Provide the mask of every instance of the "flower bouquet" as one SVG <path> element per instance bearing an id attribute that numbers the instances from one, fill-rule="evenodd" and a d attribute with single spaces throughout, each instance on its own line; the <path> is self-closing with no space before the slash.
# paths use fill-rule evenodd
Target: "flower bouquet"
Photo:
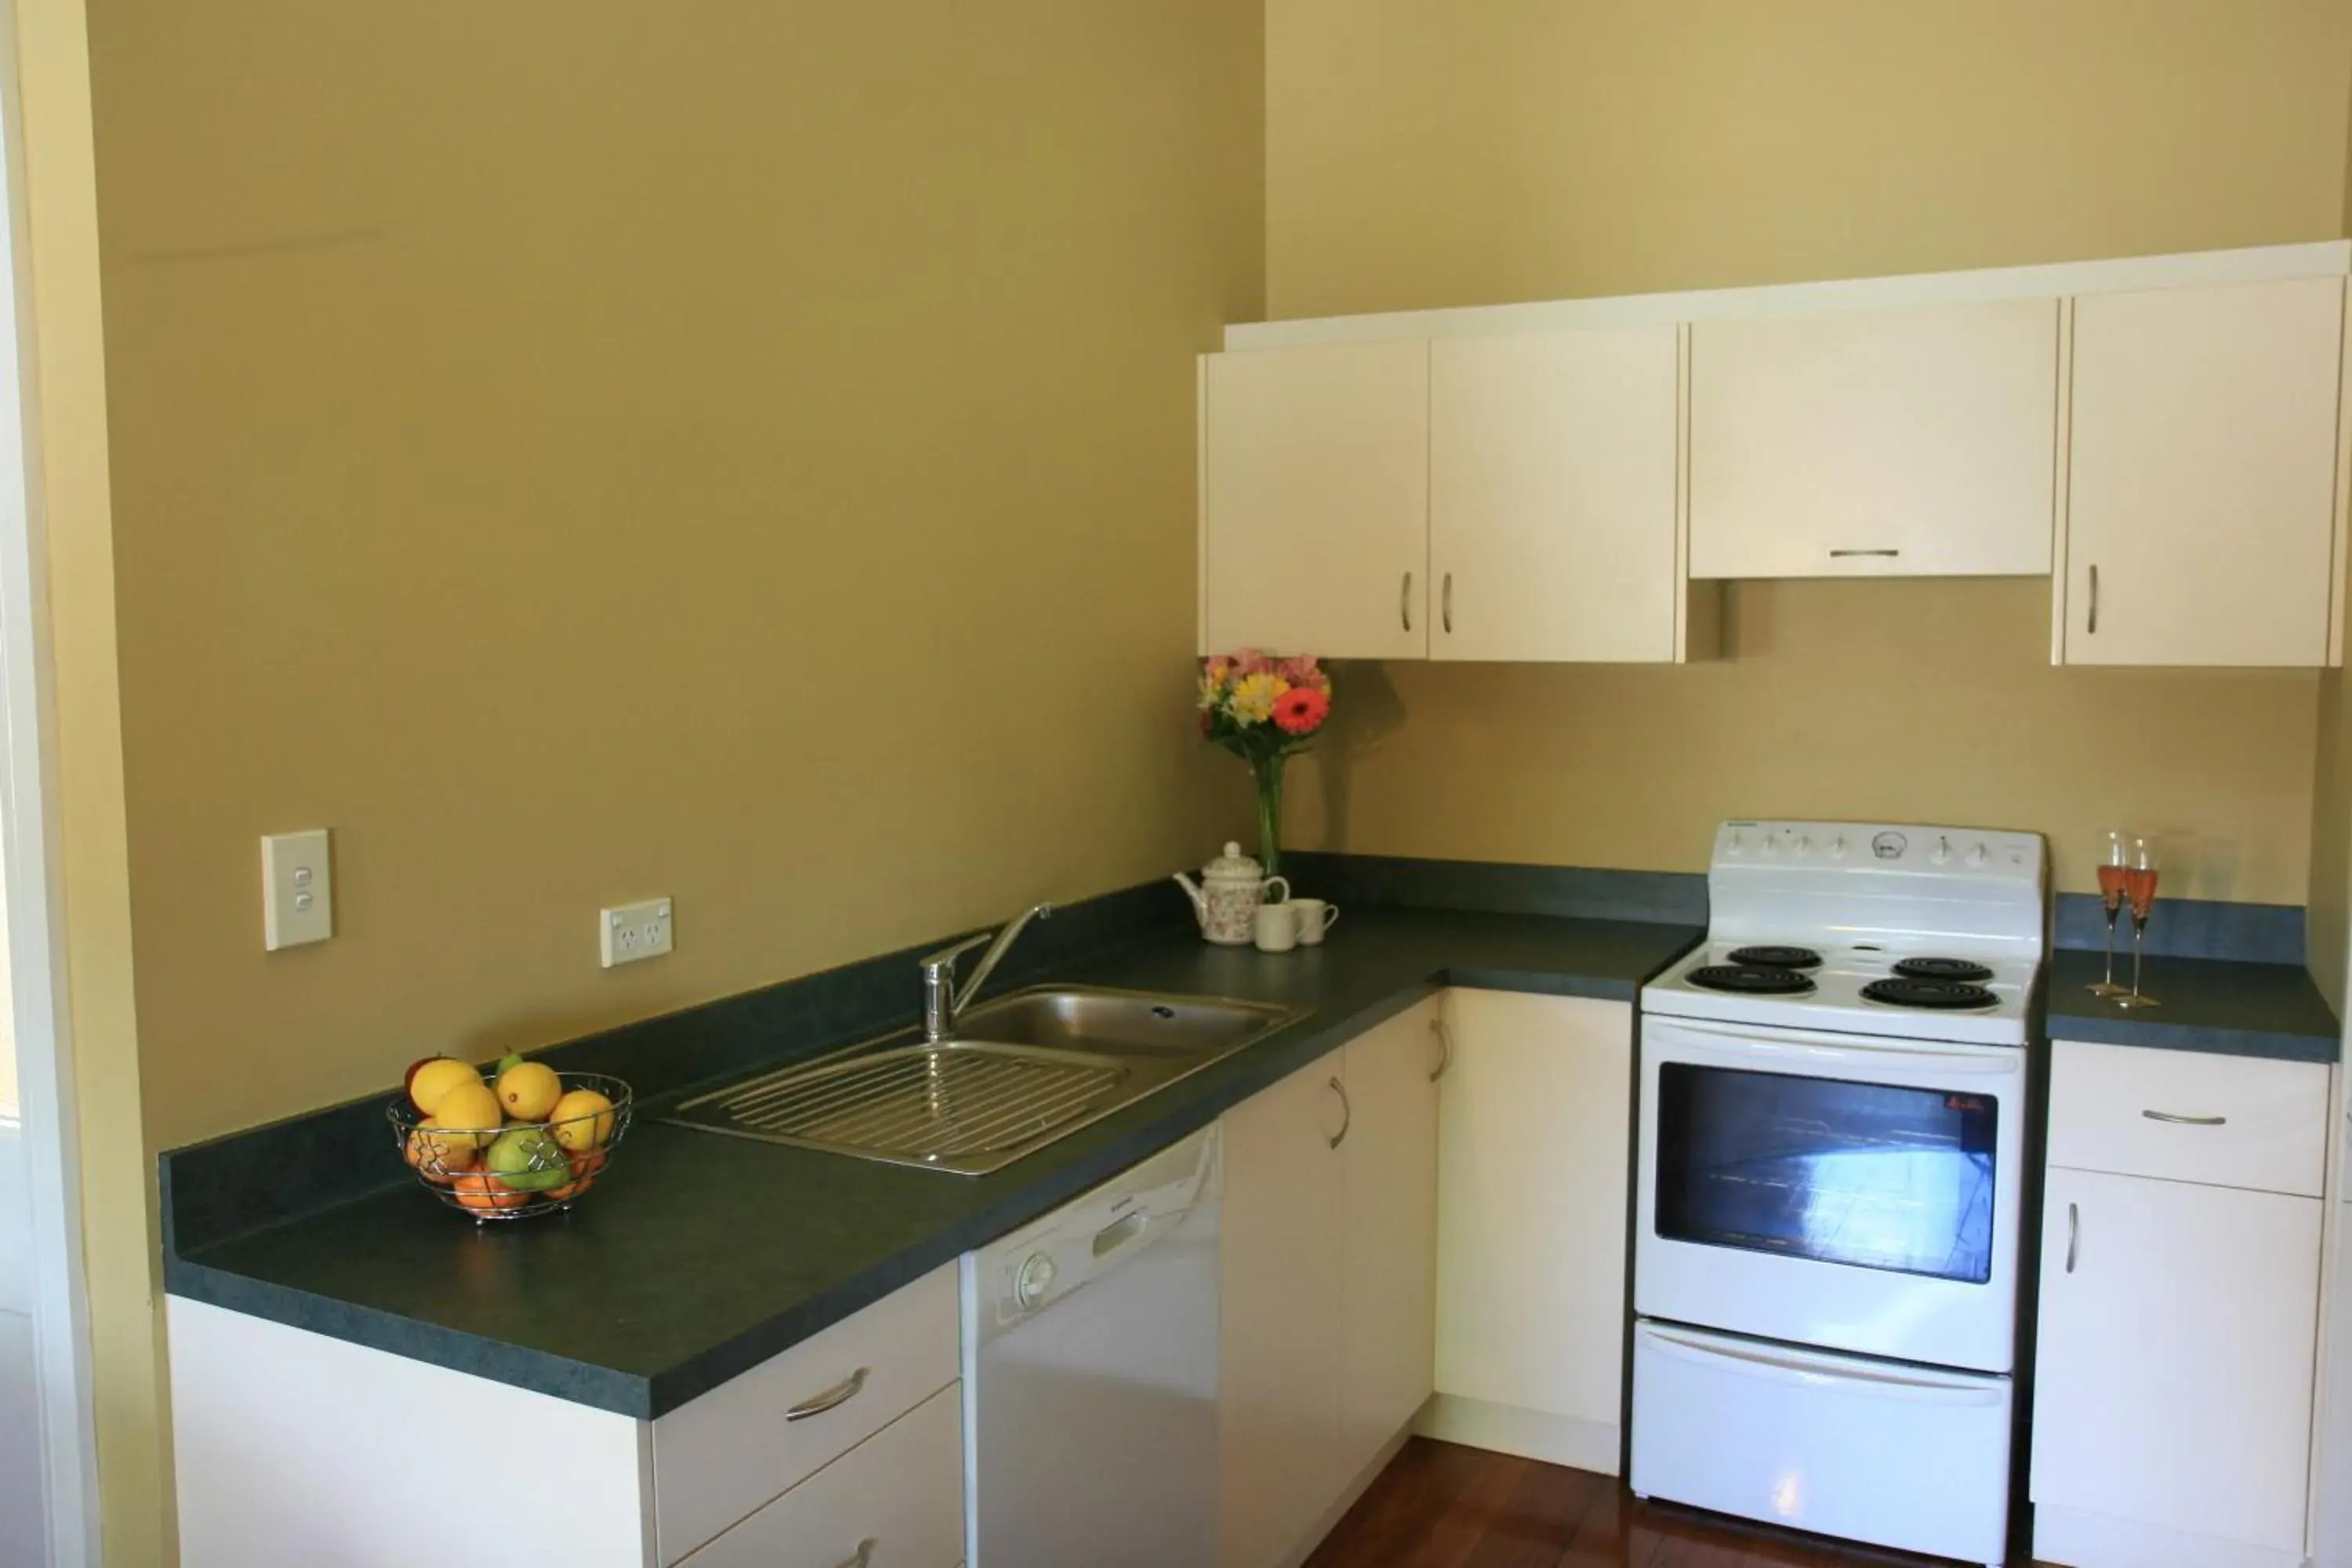
<path id="1" fill-rule="evenodd" d="M 1253 648 L 1203 661 L 1198 700 L 1202 735 L 1242 758 L 1251 773 L 1258 802 L 1261 863 L 1267 877 L 1279 870 L 1283 768 L 1289 756 L 1307 748 L 1329 716 L 1332 681 L 1314 655 L 1278 658 Z"/>

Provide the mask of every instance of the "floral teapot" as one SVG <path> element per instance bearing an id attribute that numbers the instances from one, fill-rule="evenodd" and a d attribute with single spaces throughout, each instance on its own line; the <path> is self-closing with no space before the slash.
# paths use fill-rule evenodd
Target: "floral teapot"
<path id="1" fill-rule="evenodd" d="M 1199 884 L 1181 872 L 1173 878 L 1192 900 L 1204 939 L 1222 945 L 1248 945 L 1254 941 L 1256 910 L 1263 903 L 1284 901 L 1291 892 L 1287 880 L 1281 876 L 1265 877 L 1260 862 L 1242 853 L 1238 842 L 1225 843 L 1223 855 L 1203 868 Z"/>

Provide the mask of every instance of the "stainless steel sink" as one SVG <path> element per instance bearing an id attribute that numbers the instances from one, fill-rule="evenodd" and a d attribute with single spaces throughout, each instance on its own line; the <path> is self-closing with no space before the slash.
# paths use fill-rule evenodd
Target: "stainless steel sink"
<path id="1" fill-rule="evenodd" d="M 974 1005 L 961 1016 L 953 1037 L 933 1042 L 913 1028 L 705 1093 L 660 1119 L 712 1131 L 962 1174 L 985 1174 L 1202 1068 L 1304 1016 L 1301 1010 L 1234 1000 L 1067 986 L 1036 986 Z"/>
<path id="2" fill-rule="evenodd" d="M 960 1019 L 959 1033 L 970 1038 L 1150 1059 L 1210 1061 L 1249 1043 L 1300 1015 L 1277 1006 L 1227 999 L 1155 994 L 1103 988 L 1037 986 L 972 1006 Z"/>

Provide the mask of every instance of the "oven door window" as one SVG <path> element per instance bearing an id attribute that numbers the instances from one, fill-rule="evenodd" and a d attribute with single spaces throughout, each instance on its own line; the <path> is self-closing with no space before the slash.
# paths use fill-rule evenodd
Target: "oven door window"
<path id="1" fill-rule="evenodd" d="M 1993 1096 L 1667 1062 L 1659 1070 L 1655 1228 L 1660 1237 L 1978 1283 L 1990 1277 L 1999 1104 Z"/>

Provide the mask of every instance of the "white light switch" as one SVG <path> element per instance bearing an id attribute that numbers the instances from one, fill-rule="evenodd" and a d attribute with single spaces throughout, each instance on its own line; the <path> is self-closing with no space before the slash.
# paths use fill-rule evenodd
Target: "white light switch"
<path id="1" fill-rule="evenodd" d="M 333 935 L 331 879 L 330 863 L 330 831 L 324 828 L 266 837 L 261 839 L 265 908 L 265 948 L 269 951 L 327 940 Z"/>
<path id="2" fill-rule="evenodd" d="M 671 900 L 661 898 L 605 909 L 599 915 L 600 958 L 604 968 L 658 956 L 673 951 L 673 918 Z"/>

